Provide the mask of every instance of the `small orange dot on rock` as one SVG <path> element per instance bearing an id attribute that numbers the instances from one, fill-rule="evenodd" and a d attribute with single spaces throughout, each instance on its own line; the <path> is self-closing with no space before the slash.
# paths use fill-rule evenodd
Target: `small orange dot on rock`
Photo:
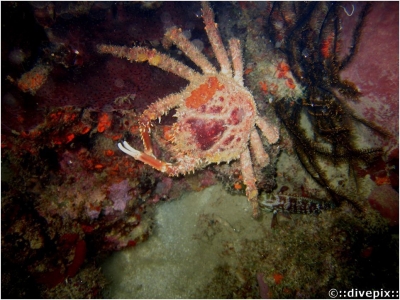
<path id="1" fill-rule="evenodd" d="M 242 185 L 239 183 L 235 183 L 234 186 L 235 189 L 238 190 L 242 189 Z"/>
<path id="2" fill-rule="evenodd" d="M 68 134 L 66 138 L 66 143 L 68 143 L 72 141 L 75 137 L 76 136 L 72 133 L 70 134 Z"/>
<path id="3" fill-rule="evenodd" d="M 108 149 L 109 150 L 105 150 L 105 155 L 108 156 L 112 156 L 116 153 L 112 150 Z"/>
<path id="4" fill-rule="evenodd" d="M 274 273 L 273 276 L 274 280 L 276 284 L 280 284 L 282 280 L 284 277 L 284 276 L 278 273 Z"/>

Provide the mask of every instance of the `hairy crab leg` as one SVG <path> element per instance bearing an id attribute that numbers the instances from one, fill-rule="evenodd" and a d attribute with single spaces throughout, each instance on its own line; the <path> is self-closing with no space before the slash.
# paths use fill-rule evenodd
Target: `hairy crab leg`
<path id="1" fill-rule="evenodd" d="M 246 195 L 253 208 L 253 217 L 256 218 L 259 216 L 258 201 L 258 190 L 256 186 L 256 180 L 254 174 L 249 150 L 247 148 L 241 153 L 240 157 L 241 169 L 244 183 L 246 186 Z"/>
<path id="2" fill-rule="evenodd" d="M 154 156 L 152 144 L 150 136 L 151 130 L 151 121 L 153 121 L 160 118 L 164 115 L 168 113 L 171 109 L 178 106 L 183 99 L 181 94 L 170 94 L 162 99 L 151 104 L 149 106 L 142 114 L 139 119 L 139 126 L 141 135 L 145 150 L 144 152 L 149 155 Z"/>
<path id="3" fill-rule="evenodd" d="M 273 144 L 277 142 L 279 138 L 279 128 L 272 124 L 267 122 L 265 119 L 258 116 L 257 115 L 256 121 L 256 125 L 259 127 L 263 134 L 267 139 L 270 144 Z"/>
<path id="4" fill-rule="evenodd" d="M 149 65 L 155 66 L 165 71 L 170 72 L 174 74 L 191 82 L 193 81 L 201 75 L 199 73 L 180 62 L 166 55 L 159 52 L 154 49 L 150 49 L 142 47 L 135 47 L 129 48 L 125 46 L 115 46 L 102 44 L 97 46 L 98 52 L 105 54 L 111 54 L 114 56 L 121 58 L 125 58 L 131 61 L 139 62 L 140 63 L 148 61 Z"/>
<path id="5" fill-rule="evenodd" d="M 182 30 L 174 26 L 168 30 L 164 35 L 169 39 L 189 58 L 198 66 L 200 67 L 205 74 L 216 74 L 217 72 L 213 65 L 209 62 L 205 55 L 192 43 L 182 34 Z"/>
<path id="6" fill-rule="evenodd" d="M 226 50 L 223 45 L 222 40 L 217 29 L 217 25 L 214 21 L 214 13 L 210 7 L 208 2 L 202 2 L 203 18 L 205 25 L 205 29 L 210 42 L 214 53 L 221 67 L 221 73 L 229 77 L 232 77 L 232 72 L 231 67 Z"/>
<path id="7" fill-rule="evenodd" d="M 229 42 L 229 47 L 232 59 L 233 66 L 234 72 L 234 79 L 240 86 L 244 86 L 243 81 L 243 67 L 242 52 L 240 48 L 240 41 L 237 39 L 230 39 Z"/>
<path id="8" fill-rule="evenodd" d="M 264 167 L 268 165 L 270 161 L 269 155 L 265 152 L 261 139 L 259 135 L 255 129 L 251 131 L 250 139 L 250 143 L 253 150 L 254 150 L 255 158 L 258 164 L 262 167 Z"/>

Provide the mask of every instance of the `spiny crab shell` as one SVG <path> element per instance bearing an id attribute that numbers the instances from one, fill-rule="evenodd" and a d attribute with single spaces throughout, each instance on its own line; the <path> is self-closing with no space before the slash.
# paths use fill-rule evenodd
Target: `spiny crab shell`
<path id="1" fill-rule="evenodd" d="M 269 164 L 269 157 L 264 149 L 256 127 L 258 127 L 271 145 L 279 140 L 279 132 L 277 127 L 258 115 L 257 109 L 252 94 L 243 86 L 243 63 L 239 40 L 233 38 L 229 42 L 229 52 L 232 60 L 233 70 L 229 58 L 214 21 L 214 15 L 208 3 L 202 1 L 203 15 L 206 31 L 217 60 L 221 67 L 219 72 L 197 48 L 183 35 L 181 30 L 175 27 L 170 28 L 164 35 L 170 40 L 197 65 L 203 70 L 199 73 L 180 62 L 155 50 L 142 47 L 127 48 L 119 46 L 99 45 L 97 50 L 101 53 L 107 53 L 136 62 L 147 62 L 152 65 L 177 75 L 189 81 L 189 85 L 179 93 L 169 95 L 151 104 L 138 119 L 145 150 L 142 152 L 133 148 L 125 141 L 117 146 L 125 153 L 171 176 L 188 173 L 212 163 L 228 162 L 232 160 L 240 159 L 243 180 L 246 185 L 246 194 L 253 207 L 253 216 L 257 217 L 259 213 L 258 204 L 258 194 L 248 143 L 250 142 L 256 162 L 263 167 Z M 151 140 L 151 122 L 160 118 L 176 107 L 176 121 L 171 128 L 168 148 L 174 156 L 175 163 L 164 162 L 154 156 Z"/>
<path id="2" fill-rule="evenodd" d="M 247 143 L 249 139 L 249 132 L 254 128 L 256 116 L 256 107 L 251 95 L 248 91 L 240 87 L 234 82 L 221 76 L 214 76 L 206 78 L 205 82 L 198 85 L 193 82 L 193 89 L 188 97 L 184 97 L 185 100 L 184 105 L 178 106 L 176 114 L 178 121 L 172 126 L 173 144 L 175 149 L 185 155 L 197 157 L 208 163 L 218 163 L 224 161 L 228 162 L 240 158 L 240 154 L 247 148 Z"/>

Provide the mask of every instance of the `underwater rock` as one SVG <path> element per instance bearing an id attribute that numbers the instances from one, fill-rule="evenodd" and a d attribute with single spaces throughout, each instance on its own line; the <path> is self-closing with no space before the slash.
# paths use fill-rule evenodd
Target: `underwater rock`
<path id="1" fill-rule="evenodd" d="M 383 3 L 375 2 L 367 18 L 365 26 L 363 30 L 359 48 L 356 56 L 347 69 L 344 70 L 342 74 L 343 78 L 354 82 L 358 87 L 362 94 L 360 103 L 355 104 L 349 103 L 353 107 L 369 121 L 374 122 L 390 131 L 395 137 L 390 144 L 397 142 L 399 123 L 398 124 L 399 96 L 399 74 L 398 59 L 399 47 L 398 43 L 399 39 L 399 4 L 394 2 L 390 3 Z M 345 24 L 343 28 L 343 32 L 346 36 L 350 27 Z M 354 5 L 356 13 L 358 8 L 359 4 Z M 344 20 L 351 22 L 351 16 Z"/>
<path id="2" fill-rule="evenodd" d="M 238 262 L 231 254 L 221 255 L 224 250 L 228 252 L 243 248 L 241 242 L 261 238 L 269 228 L 270 216 L 264 216 L 262 221 L 256 221 L 249 217 L 250 208 L 245 196 L 233 196 L 227 193 L 220 184 L 204 189 L 199 192 L 186 193 L 179 199 L 173 201 L 161 202 L 156 207 L 154 234 L 146 243 L 140 244 L 133 248 L 114 253 L 105 263 L 102 267 L 107 278 L 113 281 L 102 295 L 106 298 L 203 298 L 209 282 L 214 274 L 214 268 L 225 262 L 232 267 L 232 276 L 238 276 L 234 270 Z M 256 276 L 251 279 L 256 283 Z"/>
<path id="3" fill-rule="evenodd" d="M 124 211 L 127 203 L 131 198 L 128 194 L 128 193 L 131 188 L 129 184 L 129 181 L 127 179 L 120 182 L 121 183 L 116 183 L 110 186 L 108 190 L 110 192 L 109 196 L 113 203 L 114 203 L 113 207 L 114 211 Z"/>
<path id="4" fill-rule="evenodd" d="M 376 210 L 388 221 L 390 226 L 399 226 L 399 194 L 389 185 L 383 185 L 381 186 L 377 186 L 371 193 L 368 198 L 370 205 Z"/>

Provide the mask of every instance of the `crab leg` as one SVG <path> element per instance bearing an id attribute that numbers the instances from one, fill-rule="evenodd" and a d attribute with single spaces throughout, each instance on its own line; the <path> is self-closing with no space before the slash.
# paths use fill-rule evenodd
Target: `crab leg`
<path id="1" fill-rule="evenodd" d="M 250 140 L 251 146 L 254 151 L 256 162 L 262 167 L 264 167 L 269 164 L 270 160 L 269 156 L 265 151 L 261 140 L 259 135 L 255 129 L 251 132 Z"/>
<path id="2" fill-rule="evenodd" d="M 148 61 L 149 65 L 155 66 L 165 71 L 170 72 L 174 74 L 191 82 L 200 76 L 200 74 L 182 63 L 166 55 L 159 52 L 154 49 L 150 49 L 142 47 L 134 47 L 130 48 L 123 46 L 115 46 L 102 44 L 97 46 L 98 52 L 101 53 L 111 54 L 117 57 L 121 58 L 125 58 L 131 61 L 139 62 L 139 63 Z"/>
<path id="3" fill-rule="evenodd" d="M 175 27 L 171 27 L 164 35 L 171 40 L 178 48 L 184 52 L 186 56 L 190 58 L 196 65 L 200 67 L 205 74 L 215 74 L 216 70 L 203 53 L 196 47 L 182 34 L 182 30 Z"/>
<path id="4" fill-rule="evenodd" d="M 256 125 L 259 127 L 263 134 L 267 139 L 270 144 L 273 144 L 277 142 L 279 138 L 279 130 L 275 125 L 268 123 L 265 119 L 258 116 L 257 115 L 256 121 Z"/>
<path id="5" fill-rule="evenodd" d="M 205 29 L 210 42 L 214 53 L 221 67 L 221 73 L 227 75 L 228 77 L 232 77 L 232 72 L 230 63 L 228 57 L 227 53 L 222 42 L 222 40 L 217 29 L 217 25 L 214 21 L 214 14 L 208 3 L 209 2 L 202 2 L 203 18 L 205 25 Z"/>
<path id="6" fill-rule="evenodd" d="M 246 194 L 248 201 L 252 204 L 253 212 L 253 218 L 257 218 L 259 214 L 258 203 L 258 190 L 255 183 L 256 181 L 253 171 L 251 159 L 249 150 L 247 148 L 241 153 L 240 157 L 241 169 L 244 183 L 246 186 Z"/>
<path id="7" fill-rule="evenodd" d="M 151 104 L 149 106 L 142 114 L 139 119 L 140 131 L 145 150 L 144 152 L 149 155 L 153 156 L 153 150 L 150 136 L 151 128 L 151 121 L 153 121 L 168 113 L 171 109 L 179 105 L 182 100 L 182 95 L 178 94 L 171 94 L 162 99 Z"/>
<path id="8" fill-rule="evenodd" d="M 174 164 L 168 163 L 160 160 L 152 156 L 135 149 L 129 145 L 125 140 L 123 143 L 117 143 L 120 150 L 132 157 L 136 160 L 138 160 L 150 166 L 159 171 L 166 173 L 171 176 L 176 176 L 180 174 L 184 174 L 195 170 L 202 162 L 200 159 L 192 158 L 185 156 L 178 158 L 178 162 Z"/>
<path id="9" fill-rule="evenodd" d="M 234 72 L 234 80 L 241 86 L 243 86 L 243 66 L 242 53 L 240 47 L 240 41 L 237 39 L 230 39 L 229 42 L 229 47 L 232 59 L 233 66 Z"/>

